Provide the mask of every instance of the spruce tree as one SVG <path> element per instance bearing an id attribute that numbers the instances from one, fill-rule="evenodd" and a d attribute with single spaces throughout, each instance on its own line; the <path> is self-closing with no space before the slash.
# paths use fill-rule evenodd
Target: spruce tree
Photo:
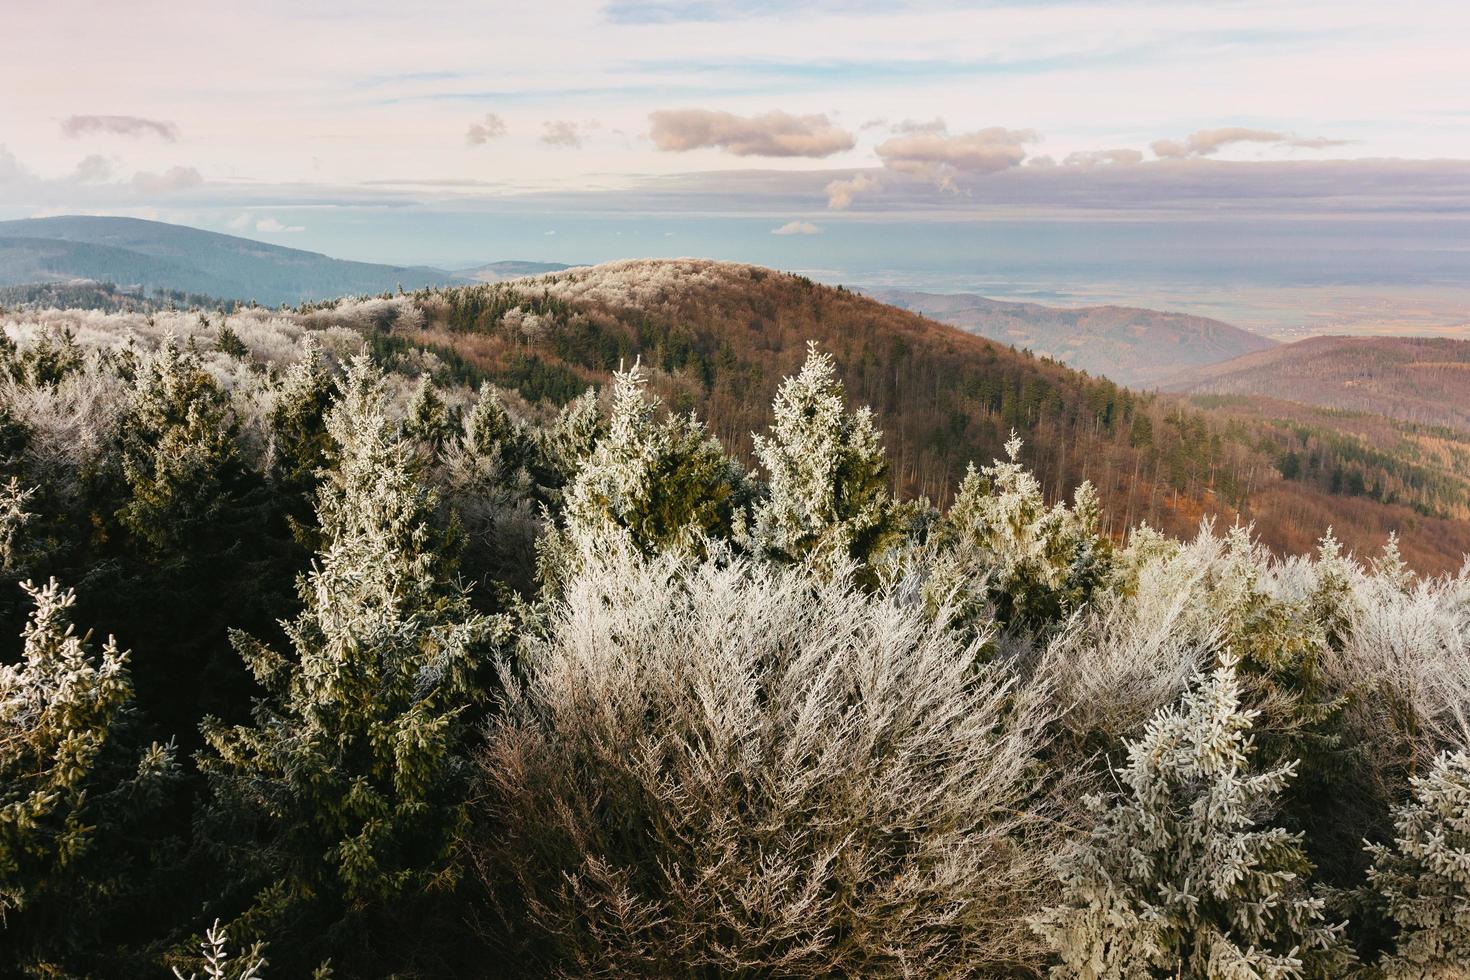
<path id="1" fill-rule="evenodd" d="M 1394 811 L 1395 835 L 1391 844 L 1367 847 L 1375 862 L 1368 873 L 1372 902 L 1381 905 L 1399 930 L 1396 944 L 1380 965 L 1383 974 L 1392 980 L 1439 980 L 1470 975 L 1470 751 L 1442 752 L 1426 775 L 1412 779 L 1412 798 Z"/>
<path id="2" fill-rule="evenodd" d="M 847 412 L 843 385 L 837 378 L 832 358 L 811 344 L 802 371 L 784 380 L 774 399 L 774 419 L 768 435 L 754 437 L 754 453 L 766 472 L 770 495 L 756 507 L 752 535 L 757 552 L 779 560 L 800 561 L 812 555 L 819 563 L 870 559 L 897 536 L 901 526 L 886 490 L 887 460 L 869 408 Z"/>
<path id="3" fill-rule="evenodd" d="M 1061 958 L 1052 975 L 1061 978 L 1284 978 L 1337 976 L 1350 959 L 1342 941 L 1343 926 L 1325 922 L 1323 900 L 1311 897 L 1306 886 L 1311 870 L 1300 836 L 1265 823 L 1295 768 L 1292 762 L 1261 771 L 1252 768 L 1250 728 L 1256 713 L 1242 708 L 1236 657 L 1227 650 L 1210 676 L 1186 693 L 1180 708 L 1163 710 L 1128 748 L 1128 764 L 1119 774 L 1123 793 L 1113 801 L 1096 795 L 1085 802 L 1099 817 L 1090 835 L 1057 860 L 1063 886 L 1063 904 L 1046 909 L 1033 923 Z"/>
<path id="4" fill-rule="evenodd" d="M 104 956 L 103 932 L 129 914 L 128 904 L 144 886 L 150 821 L 155 818 L 178 774 L 172 746 L 142 745 L 134 739 L 137 718 L 126 654 L 110 637 L 99 652 L 92 647 L 90 632 L 79 636 L 69 620 L 76 596 L 52 579 L 45 586 L 23 585 L 35 607 L 23 633 L 24 647 L 20 662 L 0 667 L 0 970 L 11 976 L 22 969 L 42 975 L 75 975 L 98 965 Z"/>
<path id="5" fill-rule="evenodd" d="M 206 822 L 253 898 L 236 934 L 255 939 L 290 925 L 352 928 L 393 901 L 454 889 L 462 871 L 459 840 L 466 823 L 467 738 L 480 706 L 487 653 L 499 623 L 473 612 L 430 526 L 434 497 L 417 477 L 414 451 L 386 416 L 381 376 L 361 357 L 350 366 L 327 422 L 334 458 L 316 498 L 322 550 L 298 586 L 304 609 L 286 629 L 294 650 L 286 656 L 248 636 L 236 635 L 236 646 L 267 695 L 256 703 L 254 725 L 229 726 L 207 719 L 204 729 L 210 750 L 199 758 L 214 794 Z"/>

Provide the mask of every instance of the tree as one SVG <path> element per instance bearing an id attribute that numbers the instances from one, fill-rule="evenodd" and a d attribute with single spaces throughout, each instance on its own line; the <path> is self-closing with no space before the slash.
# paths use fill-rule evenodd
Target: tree
<path id="1" fill-rule="evenodd" d="M 1111 801 L 1095 795 L 1085 802 L 1099 817 L 1091 833 L 1058 859 L 1065 900 L 1034 919 L 1034 926 L 1052 945 L 1062 961 L 1052 975 L 1071 978 L 1191 977 L 1196 978 L 1336 977 L 1349 958 L 1342 942 L 1343 925 L 1324 922 L 1324 901 L 1310 897 L 1305 884 L 1312 869 L 1301 846 L 1302 837 L 1263 823 L 1295 769 L 1291 762 L 1262 772 L 1252 770 L 1250 728 L 1256 712 L 1242 709 L 1236 655 L 1226 651 L 1209 677 L 1187 692 L 1179 709 L 1165 709 L 1128 748 L 1128 764 L 1119 774 L 1123 794 Z"/>
<path id="2" fill-rule="evenodd" d="M 704 539 L 730 539 L 742 523 L 750 492 L 746 475 L 693 416 L 671 415 L 661 419 L 659 401 L 644 397 L 645 378 L 638 366 L 614 376 L 612 406 L 606 435 L 599 440 L 564 496 L 564 537 L 547 542 L 544 567 L 553 568 L 575 558 L 575 548 L 568 548 L 565 539 L 612 534 L 624 536 L 645 555 L 668 549 L 702 549 Z M 566 573 L 564 569 L 552 572 L 552 581 Z"/>
<path id="3" fill-rule="evenodd" d="M 99 652 L 92 649 L 90 633 L 78 636 L 69 619 L 76 596 L 52 579 L 45 586 L 23 585 L 35 607 L 23 633 L 24 649 L 19 663 L 0 666 L 0 938 L 0 964 L 8 972 L 24 968 L 46 974 L 70 974 L 102 961 L 100 932 L 121 917 L 144 883 L 139 860 L 146 862 L 147 822 L 155 817 L 177 773 L 172 745 L 140 747 L 133 739 L 136 716 L 126 654 L 111 637 Z"/>
<path id="4" fill-rule="evenodd" d="M 286 657 L 250 637 L 236 634 L 236 647 L 267 695 L 256 703 L 254 725 L 226 726 L 210 718 L 203 726 L 210 750 L 199 759 L 214 792 L 208 819 L 244 885 L 256 892 L 242 923 L 244 935 L 259 937 L 266 926 L 361 927 L 363 915 L 427 892 L 452 890 L 461 875 L 459 836 L 465 826 L 466 742 L 480 702 L 486 657 L 498 623 L 471 611 L 464 591 L 453 578 L 453 556 L 441 553 L 429 526 L 434 497 L 416 478 L 413 452 L 385 414 L 381 376 L 361 357 L 350 366 L 327 422 L 334 459 L 316 498 L 322 545 L 313 568 L 297 585 L 304 608 L 287 630 L 294 654 Z"/>
<path id="5" fill-rule="evenodd" d="M 887 464 L 879 432 L 874 428 L 871 411 L 867 407 L 848 413 L 843 386 L 836 377 L 833 359 L 811 344 L 802 371 L 784 380 L 774 400 L 774 420 L 767 436 L 754 436 L 755 455 L 767 473 L 769 496 L 755 507 L 752 536 L 757 552 L 780 560 L 798 561 L 811 556 L 824 563 L 836 563 L 846 559 L 869 560 L 895 537 L 899 529 L 886 488 Z"/>
<path id="6" fill-rule="evenodd" d="M 1412 779 L 1412 797 L 1394 812 L 1395 836 L 1391 844 L 1367 846 L 1375 862 L 1368 873 L 1372 901 L 1382 906 L 1399 930 L 1395 947 L 1379 964 L 1385 976 L 1398 980 L 1432 980 L 1462 976 L 1470 957 L 1470 752 L 1442 753 L 1426 775 Z"/>

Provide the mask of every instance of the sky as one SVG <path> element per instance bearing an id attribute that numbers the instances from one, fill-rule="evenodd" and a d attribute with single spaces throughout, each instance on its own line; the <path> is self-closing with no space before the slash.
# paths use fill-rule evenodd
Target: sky
<path id="1" fill-rule="evenodd" d="M 0 81 L 0 218 L 88 212 L 158 218 L 355 259 L 459 267 L 508 258 L 584 262 L 636 255 L 700 254 L 820 272 L 830 277 L 1072 298 L 1371 285 L 1456 290 L 1470 279 L 1470 7 L 1462 0 L 1052 2 L 1048 0 L 777 2 L 770 0 L 576 0 L 530 3 L 376 0 L 129 1 L 7 0 L 0 16 L 8 40 Z"/>

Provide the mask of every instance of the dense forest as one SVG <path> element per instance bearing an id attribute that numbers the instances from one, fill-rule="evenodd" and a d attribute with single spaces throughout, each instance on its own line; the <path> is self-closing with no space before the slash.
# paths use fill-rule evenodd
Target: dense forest
<path id="1" fill-rule="evenodd" d="M 25 312 L 7 318 L 0 353 L 0 568 L 7 645 L 0 656 L 0 974 L 30 976 L 659 976 L 1458 977 L 1470 956 L 1470 572 L 1416 575 L 1396 538 L 1366 550 L 1324 532 L 1306 554 L 1278 556 L 1232 514 L 1261 512 L 1260 495 L 1364 507 L 1364 527 L 1405 505 L 1330 493 L 1276 470 L 1266 423 L 1146 396 L 797 278 L 745 267 L 662 264 L 278 311 Z M 1228 519 L 1199 524 L 1211 493 Z"/>

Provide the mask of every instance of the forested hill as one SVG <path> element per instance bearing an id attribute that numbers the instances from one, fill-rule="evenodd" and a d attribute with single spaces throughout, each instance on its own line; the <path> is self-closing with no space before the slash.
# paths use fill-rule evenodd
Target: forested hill
<path id="1" fill-rule="evenodd" d="M 466 379 L 485 377 L 534 399 L 563 402 L 638 357 L 655 372 L 654 386 L 675 411 L 695 411 L 725 444 L 749 462 L 752 434 L 768 425 L 772 394 L 781 378 L 798 370 L 811 340 L 835 356 L 852 402 L 871 406 L 883 431 L 896 489 L 942 502 L 950 497 L 968 463 L 998 458 L 1012 429 L 1026 441 L 1022 456 L 1052 496 L 1065 497 L 1084 479 L 1098 485 L 1114 533 L 1144 521 L 1176 534 L 1191 533 L 1203 516 L 1254 521 L 1263 540 L 1282 551 L 1306 551 L 1330 524 L 1347 545 L 1367 554 L 1396 531 L 1410 560 L 1425 571 L 1458 568 L 1470 546 L 1470 496 L 1461 457 L 1409 459 L 1379 451 L 1324 418 L 1297 425 L 1200 410 L 1168 396 L 1144 395 L 853 293 L 757 267 L 695 260 L 622 262 L 491 285 L 420 291 L 407 299 L 420 313 L 374 334 L 381 351 L 410 345 L 434 348 Z"/>
<path id="2" fill-rule="evenodd" d="M 1275 347 L 1276 342 L 1219 320 L 1193 315 L 1113 305 L 1065 308 L 1022 302 L 1002 301 L 971 294 L 938 294 L 901 290 L 882 290 L 869 293 L 879 300 L 925 315 L 975 334 L 1052 357 L 1072 367 L 1134 386 L 1150 386 L 1161 378 L 1194 367 L 1207 365 Z"/>
<path id="3" fill-rule="evenodd" d="M 339 260 L 317 253 L 167 223 L 120 217 L 63 216 L 0 222 L 0 286 L 81 279 L 112 282 L 119 285 L 207 294 L 225 299 L 252 300 L 271 305 L 358 293 L 417 287 L 456 280 L 452 274 L 435 269 Z"/>
<path id="4" fill-rule="evenodd" d="M 1415 424 L 1449 426 L 1470 432 L 1470 341 L 1445 338 L 1327 336 L 1313 338 L 1183 372 L 1161 383 L 1166 390 L 1204 394 L 1288 397 L 1301 403 L 1342 410 L 1375 413 Z"/>

